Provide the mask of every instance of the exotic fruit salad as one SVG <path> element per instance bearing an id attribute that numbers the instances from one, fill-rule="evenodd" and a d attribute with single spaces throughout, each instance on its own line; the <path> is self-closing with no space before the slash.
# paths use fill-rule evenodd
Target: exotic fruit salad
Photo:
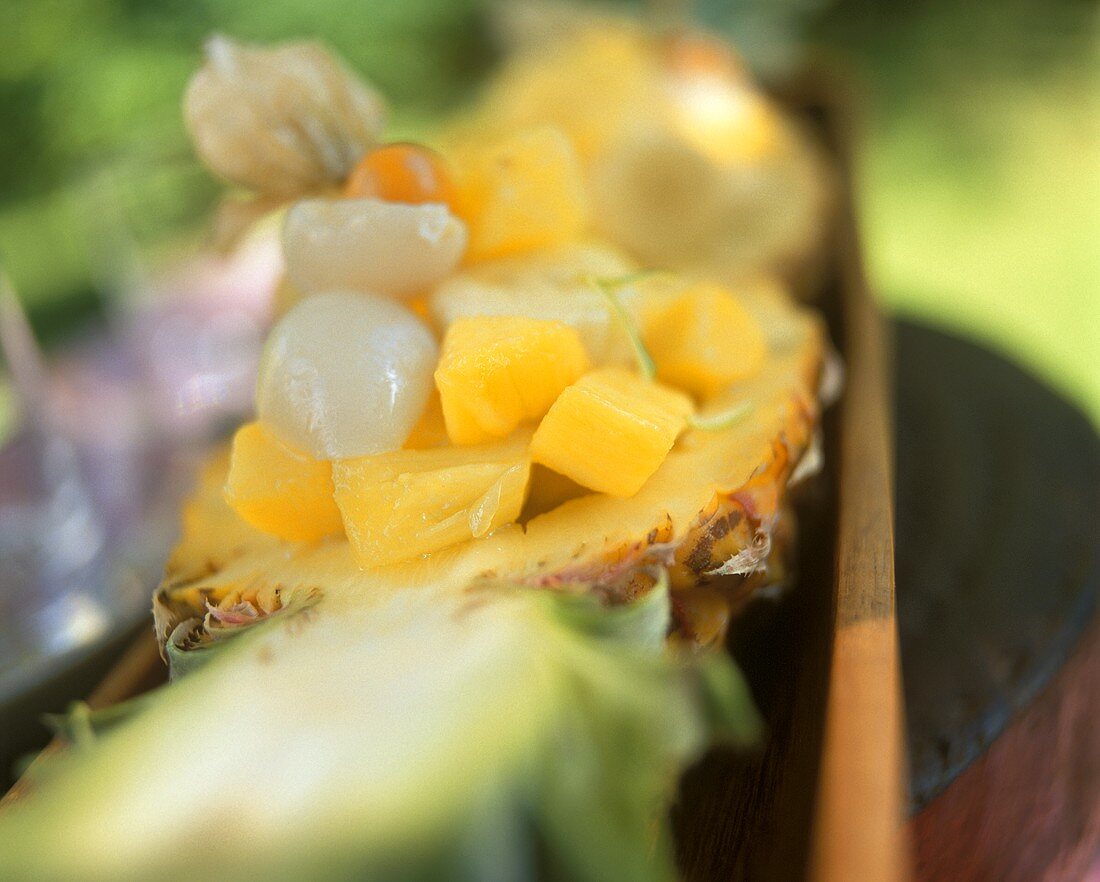
<path id="1" fill-rule="evenodd" d="M 215 36 L 184 98 L 186 121 L 198 154 L 214 173 L 248 194 L 231 202 L 235 221 L 279 209 L 286 276 L 256 382 L 255 415 L 212 460 L 183 514 L 183 533 L 154 598 L 155 624 L 172 683 L 108 713 L 69 719 L 70 749 L 41 766 L 29 795 L 0 814 L 0 866 L 15 879 L 664 879 L 674 874 L 663 821 L 681 769 L 716 739 L 744 743 L 762 735 L 746 689 L 721 646 L 729 620 L 756 590 L 785 581 L 794 533 L 787 488 L 814 468 L 824 341 L 821 322 L 787 294 L 788 272 L 818 248 L 826 189 L 797 130 L 757 91 L 733 55 L 704 35 L 653 33 L 630 23 L 602 23 L 524 44 L 476 106 L 445 126 L 431 144 L 388 141 L 384 100 L 316 43 L 248 46 Z"/>

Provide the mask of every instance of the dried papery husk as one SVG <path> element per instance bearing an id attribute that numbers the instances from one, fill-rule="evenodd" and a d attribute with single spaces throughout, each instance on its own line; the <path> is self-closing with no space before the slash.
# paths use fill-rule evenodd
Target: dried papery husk
<path id="1" fill-rule="evenodd" d="M 277 196 L 262 194 L 253 197 L 233 195 L 223 198 L 216 208 L 210 230 L 210 244 L 218 253 L 229 254 L 241 244 L 252 228 L 267 216 L 278 210 L 285 204 L 283 199 Z"/>
<path id="2" fill-rule="evenodd" d="M 185 122 L 200 157 L 211 170 L 228 181 L 258 192 L 289 198 L 320 191 L 343 181 L 363 154 L 377 142 L 386 119 L 383 98 L 347 70 L 317 42 L 292 42 L 264 48 L 242 44 L 217 34 L 206 43 L 206 62 L 190 81 L 184 100 Z"/>

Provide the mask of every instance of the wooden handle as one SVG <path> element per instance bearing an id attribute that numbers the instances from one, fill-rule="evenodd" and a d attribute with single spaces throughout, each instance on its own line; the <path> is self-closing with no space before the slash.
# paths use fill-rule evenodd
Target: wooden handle
<path id="1" fill-rule="evenodd" d="M 909 859 L 903 829 L 906 802 L 904 728 L 894 584 L 892 429 L 889 350 L 884 325 L 863 276 L 850 194 L 846 194 L 840 244 L 847 383 L 840 416 L 839 497 L 833 640 L 822 755 L 812 835 L 810 878 L 816 882 L 892 882 L 908 878 Z"/>

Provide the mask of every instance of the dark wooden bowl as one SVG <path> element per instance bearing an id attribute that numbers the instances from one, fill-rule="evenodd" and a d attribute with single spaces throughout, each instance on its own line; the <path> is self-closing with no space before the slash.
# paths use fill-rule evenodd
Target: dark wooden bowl
<path id="1" fill-rule="evenodd" d="M 1095 615 L 1100 584 L 1100 440 L 1089 422 L 1063 399 L 1012 364 L 981 346 L 926 327 L 901 321 L 897 326 L 898 536 L 897 582 L 910 749 L 916 877 L 929 880 L 1080 880 L 1100 854 L 1100 739 L 1094 730 L 1100 718 L 1100 619 Z"/>

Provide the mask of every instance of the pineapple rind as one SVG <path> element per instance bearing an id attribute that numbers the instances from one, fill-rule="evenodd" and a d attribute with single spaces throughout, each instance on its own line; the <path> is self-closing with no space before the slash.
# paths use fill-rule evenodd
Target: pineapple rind
<path id="1" fill-rule="evenodd" d="M 759 728 L 745 687 L 724 657 L 685 667 L 665 652 L 669 598 L 660 587 L 632 605 L 608 609 L 591 597 L 504 586 L 466 595 L 437 590 L 377 590 L 350 604 L 323 554 L 311 562 L 332 590 L 304 615 L 268 621 L 225 643 L 211 662 L 140 704 L 132 718 L 46 765 L 33 793 L 0 816 L 0 866 L 23 880 L 266 879 L 282 880 L 527 878 L 537 851 L 528 825 L 514 826 L 520 816 L 536 824 L 540 851 L 570 879 L 646 882 L 673 878 L 667 841 L 653 841 L 652 814 L 672 794 L 668 770 L 691 760 L 715 734 L 743 742 Z"/>

